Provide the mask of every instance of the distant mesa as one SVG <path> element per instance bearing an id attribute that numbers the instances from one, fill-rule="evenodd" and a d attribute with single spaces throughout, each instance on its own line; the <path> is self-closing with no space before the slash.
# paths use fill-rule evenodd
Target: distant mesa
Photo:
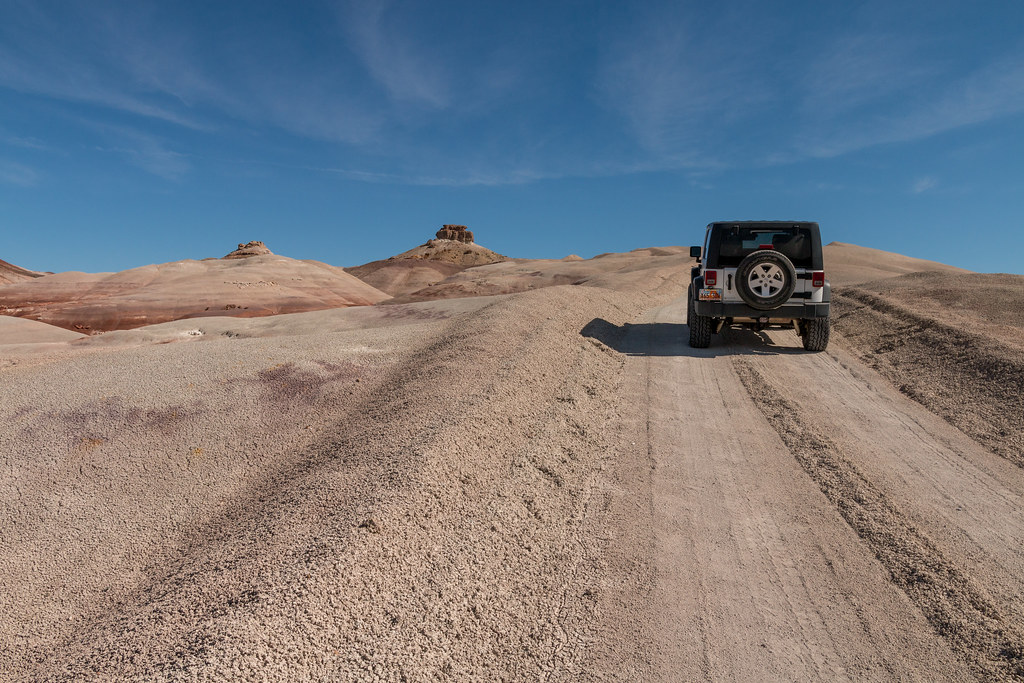
<path id="1" fill-rule="evenodd" d="M 474 237 L 473 232 L 468 230 L 466 225 L 445 224 L 436 234 L 436 239 L 450 240 L 468 244 L 474 242 Z"/>
<path id="2" fill-rule="evenodd" d="M 262 241 L 251 241 L 247 243 L 239 243 L 237 249 L 223 257 L 225 259 L 237 259 L 265 255 L 271 255 L 273 254 Z"/>

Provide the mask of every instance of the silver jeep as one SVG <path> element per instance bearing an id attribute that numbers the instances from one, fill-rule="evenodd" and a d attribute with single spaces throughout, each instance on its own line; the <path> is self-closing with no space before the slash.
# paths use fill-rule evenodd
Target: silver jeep
<path id="1" fill-rule="evenodd" d="M 814 222 L 774 221 L 711 222 L 707 227 L 703 246 L 691 247 L 690 254 L 697 259 L 697 266 L 692 269 L 688 300 L 689 344 L 697 349 L 709 347 L 712 334 L 720 332 L 725 325 L 761 330 L 771 327 L 793 328 L 802 339 L 804 348 L 810 351 L 824 351 L 829 341 L 830 285 L 825 275 L 819 226 Z"/>

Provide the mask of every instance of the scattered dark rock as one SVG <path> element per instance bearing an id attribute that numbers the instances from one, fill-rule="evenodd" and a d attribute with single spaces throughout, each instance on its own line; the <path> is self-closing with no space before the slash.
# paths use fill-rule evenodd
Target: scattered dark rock
<path id="1" fill-rule="evenodd" d="M 380 527 L 374 519 L 370 518 L 363 521 L 359 524 L 359 529 L 364 529 L 369 532 L 375 534 L 379 534 L 381 531 Z"/>

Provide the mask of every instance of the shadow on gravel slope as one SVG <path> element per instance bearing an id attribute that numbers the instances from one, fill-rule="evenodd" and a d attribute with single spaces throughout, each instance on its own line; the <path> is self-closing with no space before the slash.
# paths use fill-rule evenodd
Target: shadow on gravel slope
<path id="1" fill-rule="evenodd" d="M 602 318 L 595 318 L 580 330 L 580 335 L 595 340 L 620 353 L 636 356 L 685 356 L 701 358 L 734 355 L 758 355 L 799 354 L 806 353 L 802 348 L 777 345 L 766 333 L 746 330 L 725 330 L 721 335 L 713 335 L 710 348 L 700 349 L 690 347 L 688 341 L 689 331 L 687 325 L 680 323 L 648 323 L 615 325 Z"/>

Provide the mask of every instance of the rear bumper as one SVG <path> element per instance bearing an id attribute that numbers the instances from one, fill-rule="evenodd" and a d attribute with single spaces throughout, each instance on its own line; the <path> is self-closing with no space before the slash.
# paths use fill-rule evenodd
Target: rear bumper
<path id="1" fill-rule="evenodd" d="M 756 309 L 744 303 L 739 303 L 715 301 L 694 301 L 695 312 L 699 315 L 715 318 L 748 318 L 759 319 L 766 316 L 769 321 L 780 320 L 825 318 L 829 316 L 830 302 L 810 303 L 787 303 L 775 309 L 767 311 Z"/>

